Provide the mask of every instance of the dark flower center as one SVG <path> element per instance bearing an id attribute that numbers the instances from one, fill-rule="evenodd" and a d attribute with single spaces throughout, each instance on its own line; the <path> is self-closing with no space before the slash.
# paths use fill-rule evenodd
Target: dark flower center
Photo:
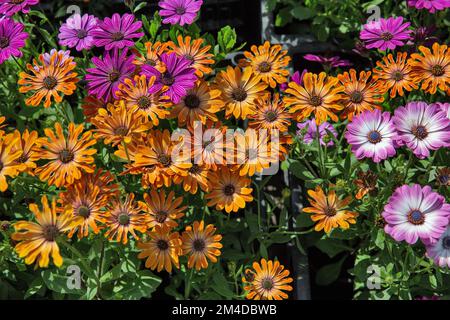
<path id="1" fill-rule="evenodd" d="M 449 250 L 450 248 L 450 236 L 447 236 L 442 239 L 442 244 L 443 248 Z"/>
<path id="2" fill-rule="evenodd" d="M 381 34 L 380 37 L 381 39 L 385 41 L 389 41 L 393 39 L 395 37 L 389 32 L 385 32 Z"/>
<path id="3" fill-rule="evenodd" d="M 119 72 L 116 70 L 112 70 L 108 75 L 108 80 L 112 83 L 118 81 L 120 77 L 120 72 Z"/>
<path id="4" fill-rule="evenodd" d="M 82 39 L 86 38 L 88 34 L 86 30 L 84 29 L 78 29 L 76 34 L 77 38 Z"/>
<path id="5" fill-rule="evenodd" d="M 196 239 L 195 241 L 194 239 L 192 246 L 193 246 L 193 250 L 197 252 L 203 252 L 206 246 L 205 241 L 202 239 Z"/>
<path id="6" fill-rule="evenodd" d="M 240 88 L 235 88 L 232 93 L 232 98 L 236 101 L 241 102 L 245 100 L 248 96 L 248 95 L 245 89 L 238 87 Z"/>
<path id="7" fill-rule="evenodd" d="M 329 217 L 332 217 L 336 215 L 337 213 L 336 209 L 332 207 L 327 206 L 324 210 L 324 214 Z"/>
<path id="8" fill-rule="evenodd" d="M 2 49 L 8 47 L 8 46 L 10 42 L 8 37 L 0 37 L 0 48 Z"/>
<path id="9" fill-rule="evenodd" d="M 258 67 L 259 71 L 262 73 L 267 73 L 271 71 L 272 69 L 272 68 L 271 64 L 265 61 L 261 63 L 260 63 Z"/>
<path id="10" fill-rule="evenodd" d="M 175 81 L 175 78 L 168 72 L 164 72 L 161 77 L 161 81 L 164 85 L 169 86 L 173 85 Z"/>
<path id="11" fill-rule="evenodd" d="M 399 81 L 403 80 L 404 76 L 402 72 L 398 71 L 397 71 L 393 73 L 392 77 L 395 81 Z"/>
<path id="12" fill-rule="evenodd" d="M 311 96 L 310 97 L 310 104 L 315 107 L 317 107 L 321 105 L 323 101 L 322 98 L 314 94 Z"/>
<path id="13" fill-rule="evenodd" d="M 111 37 L 113 41 L 120 41 L 124 39 L 124 34 L 121 32 L 116 32 L 112 34 Z"/>
<path id="14" fill-rule="evenodd" d="M 152 59 L 146 59 L 145 64 L 149 65 L 150 66 L 154 66 L 156 65 L 156 61 L 155 61 Z"/>
<path id="15" fill-rule="evenodd" d="M 168 214 L 166 211 L 161 210 L 161 211 L 156 212 L 155 219 L 157 222 L 161 224 L 165 222 L 167 218 Z"/>
<path id="16" fill-rule="evenodd" d="M 18 163 L 24 163 L 28 161 L 28 156 L 26 154 L 22 154 L 17 160 Z"/>
<path id="17" fill-rule="evenodd" d="M 161 239 L 157 241 L 157 245 L 158 249 L 162 251 L 166 251 L 169 247 L 169 245 L 167 241 Z"/>
<path id="18" fill-rule="evenodd" d="M 117 127 L 114 131 L 115 135 L 122 136 L 123 136 L 127 135 L 128 131 L 128 128 L 124 126 L 121 126 Z"/>
<path id="19" fill-rule="evenodd" d="M 197 108 L 199 107 L 201 102 L 198 96 L 194 94 L 188 94 L 184 99 L 185 104 L 188 108 L 193 109 Z"/>
<path id="20" fill-rule="evenodd" d="M 354 91 L 350 96 L 350 98 L 351 102 L 356 103 L 357 103 L 357 104 L 362 102 L 364 98 L 363 94 L 359 91 Z"/>
<path id="21" fill-rule="evenodd" d="M 265 278 L 262 282 L 262 287 L 263 289 L 268 291 L 272 290 L 274 286 L 274 282 L 272 278 Z"/>
<path id="22" fill-rule="evenodd" d="M 443 67 L 440 65 L 434 65 L 431 70 L 432 74 L 437 77 L 443 76 L 445 72 Z"/>
<path id="23" fill-rule="evenodd" d="M 186 13 L 186 8 L 181 6 L 182 7 L 177 7 L 175 11 L 177 15 L 182 15 Z"/>
<path id="24" fill-rule="evenodd" d="M 1 172 L 4 166 L 2 162 L 0 160 L 0 172 Z"/>
<path id="25" fill-rule="evenodd" d="M 232 196 L 235 192 L 235 186 L 231 184 L 229 184 L 224 187 L 224 194 L 227 196 Z"/>
<path id="26" fill-rule="evenodd" d="M 165 154 L 162 154 L 158 156 L 158 162 L 161 163 L 164 167 L 168 167 L 171 163 L 171 160 L 169 156 Z"/>
<path id="27" fill-rule="evenodd" d="M 424 126 L 420 125 L 419 125 L 414 127 L 413 126 L 412 131 L 413 135 L 418 139 L 421 140 L 425 139 L 428 135 L 427 129 Z"/>
<path id="28" fill-rule="evenodd" d="M 410 223 L 416 225 L 422 225 L 425 221 L 425 215 L 419 210 L 412 210 L 409 214 L 408 212 L 407 218 Z"/>
<path id="29" fill-rule="evenodd" d="M 91 212 L 88 206 L 84 205 L 82 205 L 78 208 L 77 213 L 77 215 L 82 217 L 86 219 L 89 217 Z"/>
<path id="30" fill-rule="evenodd" d="M 128 214 L 123 212 L 124 213 L 120 213 L 118 217 L 118 222 L 119 224 L 124 226 L 129 224 L 130 220 L 130 218 Z"/>
<path id="31" fill-rule="evenodd" d="M 202 170 L 198 165 L 194 164 L 189 170 L 190 173 L 196 175 L 196 174 L 200 174 Z"/>
<path id="32" fill-rule="evenodd" d="M 26 0 L 11 0 L 9 1 L 13 4 L 20 4 L 24 2 Z"/>
<path id="33" fill-rule="evenodd" d="M 56 78 L 52 76 L 48 76 L 43 79 L 43 84 L 46 89 L 51 90 L 55 88 L 57 84 L 58 83 Z"/>
<path id="34" fill-rule="evenodd" d="M 43 228 L 43 236 L 46 241 L 55 241 L 56 237 L 58 236 L 59 232 L 58 228 L 54 225 L 48 225 L 44 227 Z"/>
<path id="35" fill-rule="evenodd" d="M 254 273 L 250 271 L 246 271 L 245 274 L 245 278 L 247 282 L 253 282 L 255 278 L 255 274 Z"/>
<path id="36" fill-rule="evenodd" d="M 439 182 L 443 185 L 447 185 L 450 179 L 449 175 L 444 173 L 443 173 L 438 176 L 438 178 Z M 0 167 L 1 169 L 1 165 Z"/>
<path id="37" fill-rule="evenodd" d="M 277 113 L 274 111 L 269 111 L 265 113 L 265 118 L 268 122 L 272 122 L 276 120 L 278 117 Z"/>
<path id="38" fill-rule="evenodd" d="M 184 58 L 192 62 L 194 61 L 194 57 L 193 56 L 189 54 L 187 54 L 183 55 Z"/>
<path id="39" fill-rule="evenodd" d="M 62 163 L 68 163 L 74 160 L 74 153 L 71 151 L 67 149 L 63 149 L 59 154 L 59 158 Z"/>
<path id="40" fill-rule="evenodd" d="M 378 131 L 374 130 L 375 131 L 371 131 L 368 135 L 368 138 L 369 142 L 373 144 L 377 144 L 377 143 L 381 142 L 382 138 L 381 134 Z"/>
<path id="41" fill-rule="evenodd" d="M 140 109 L 148 109 L 151 105 L 151 100 L 146 96 L 142 96 L 137 100 L 137 104 Z"/>

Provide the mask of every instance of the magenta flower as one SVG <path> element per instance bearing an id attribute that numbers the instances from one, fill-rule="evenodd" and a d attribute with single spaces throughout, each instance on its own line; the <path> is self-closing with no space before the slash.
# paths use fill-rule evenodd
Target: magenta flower
<path id="1" fill-rule="evenodd" d="M 343 67 L 352 66 L 353 64 L 348 60 L 342 59 L 338 56 L 328 57 L 317 55 L 309 54 L 305 54 L 303 58 L 306 60 L 319 63 L 327 70 L 332 68 Z"/>
<path id="2" fill-rule="evenodd" d="M 436 243 L 432 244 L 426 244 L 427 256 L 433 260 L 438 267 L 446 267 L 450 268 L 450 223 L 445 232 L 441 236 Z"/>
<path id="3" fill-rule="evenodd" d="M 445 231 L 449 222 L 450 212 L 450 205 L 446 204 L 443 196 L 435 192 L 429 186 L 421 187 L 418 183 L 411 186 L 404 185 L 396 189 L 393 195 L 389 198 L 388 202 L 385 206 L 382 215 L 387 224 L 385 227 L 385 232 L 390 235 L 397 241 L 405 240 L 408 244 L 415 244 L 419 238 L 427 244 L 435 244 Z"/>
<path id="4" fill-rule="evenodd" d="M 165 53 L 161 55 L 161 60 L 164 64 L 166 68 L 166 71 L 162 73 L 152 66 L 147 65 L 143 65 L 142 68 L 143 73 L 149 77 L 154 76 L 156 77 L 155 85 L 159 90 L 164 87 L 168 87 L 168 91 L 164 94 L 169 96 L 172 102 L 179 103 L 182 97 L 186 96 L 188 90 L 193 88 L 196 80 L 195 69 L 190 67 L 191 61 L 182 57 L 177 56 L 175 53 Z"/>
<path id="5" fill-rule="evenodd" d="M 22 53 L 19 49 L 25 46 L 25 41 L 28 37 L 27 33 L 22 31 L 25 29 L 23 24 L 14 21 L 11 19 L 8 18 L 0 20 L 0 64 L 1 64 L 12 56 L 17 57 L 21 57 Z"/>
<path id="6" fill-rule="evenodd" d="M 418 9 L 426 9 L 431 13 L 435 13 L 436 11 L 443 10 L 447 8 L 450 8 L 450 0 L 408 0 L 408 6 L 414 7 Z"/>
<path id="7" fill-rule="evenodd" d="M 182 26 L 186 24 L 188 25 L 192 24 L 196 17 L 198 12 L 203 4 L 203 0 L 163 0 L 158 3 L 161 9 L 159 12 L 160 16 L 163 17 L 163 23 L 168 24 L 178 24 Z"/>
<path id="8" fill-rule="evenodd" d="M 98 99 L 102 99 L 105 101 L 110 101 L 112 97 L 117 99 L 116 92 L 120 83 L 123 83 L 126 78 L 130 78 L 135 68 L 133 63 L 134 57 L 133 55 L 127 57 L 128 50 L 126 49 L 119 54 L 119 50 L 116 49 L 111 52 L 106 52 L 102 59 L 95 57 L 91 59 L 96 68 L 87 69 L 88 74 L 86 76 L 88 92 L 91 95 L 95 95 Z"/>
<path id="9" fill-rule="evenodd" d="M 420 159 L 427 158 L 430 154 L 430 150 L 436 150 L 442 147 L 448 147 L 450 144 L 450 121 L 445 114 L 441 111 L 437 105 L 428 105 L 423 102 L 410 102 L 404 107 L 400 107 L 395 110 L 393 121 L 399 136 L 398 145 L 406 145 Z"/>
<path id="10" fill-rule="evenodd" d="M 94 40 L 92 33 L 97 26 L 98 20 L 97 18 L 91 15 L 85 14 L 82 17 L 80 14 L 76 14 L 71 17 L 60 27 L 58 36 L 60 45 L 65 45 L 70 48 L 74 48 L 78 51 L 87 50 L 92 49 Z"/>
<path id="11" fill-rule="evenodd" d="M 352 151 L 355 155 L 357 159 L 370 158 L 377 163 L 390 157 L 394 156 L 396 152 L 395 147 L 395 140 L 397 136 L 394 125 L 389 112 L 382 113 L 380 110 L 376 109 L 372 111 L 366 111 L 354 117 L 352 122 L 347 125 L 347 131 L 345 135 L 347 141 L 351 146 Z"/>
<path id="12" fill-rule="evenodd" d="M 303 85 L 303 79 L 304 75 L 308 72 L 305 68 L 300 75 L 300 72 L 298 71 L 294 72 L 294 73 L 288 80 L 288 81 L 280 85 L 280 89 L 281 91 L 285 91 L 288 87 L 288 83 L 291 82 L 293 82 L 301 86 Z"/>
<path id="13" fill-rule="evenodd" d="M 39 3 L 39 0 L 23 0 L 19 1 L 15 0 L 0 0 L 0 14 L 2 14 L 7 16 L 11 16 L 20 11 L 23 13 L 27 13 L 30 11 L 30 7 Z"/>
<path id="14" fill-rule="evenodd" d="M 438 109 L 446 114 L 447 117 L 450 121 L 450 103 L 442 103 L 438 102 L 438 103 L 431 104 L 437 106 Z"/>
<path id="15" fill-rule="evenodd" d="M 330 137 L 330 132 L 336 139 L 337 133 L 334 127 L 329 123 L 325 122 L 317 126 L 315 119 L 314 118 L 297 124 L 297 128 L 300 130 L 296 132 L 303 140 L 307 145 L 317 140 L 317 135 L 319 135 L 320 143 L 322 145 L 331 146 L 335 145 L 332 137 Z"/>
<path id="16" fill-rule="evenodd" d="M 106 18 L 102 21 L 99 22 L 97 28 L 91 33 L 94 38 L 94 42 L 95 46 L 100 47 L 104 46 L 107 51 L 115 48 L 122 49 L 125 47 L 130 47 L 134 46 L 133 38 L 139 38 L 144 36 L 144 32 L 137 32 L 142 26 L 142 22 L 139 21 L 135 22 L 135 16 L 132 14 L 125 14 L 121 17 L 117 12 L 110 18 Z"/>
<path id="17" fill-rule="evenodd" d="M 387 19 L 382 18 L 376 21 L 370 22 L 364 25 L 360 35 L 361 40 L 365 41 L 366 47 L 370 49 L 374 48 L 382 50 L 390 49 L 392 50 L 399 46 L 403 46 L 407 41 L 411 39 L 411 30 L 409 30 L 410 22 L 403 22 L 403 17 L 391 17 Z"/>

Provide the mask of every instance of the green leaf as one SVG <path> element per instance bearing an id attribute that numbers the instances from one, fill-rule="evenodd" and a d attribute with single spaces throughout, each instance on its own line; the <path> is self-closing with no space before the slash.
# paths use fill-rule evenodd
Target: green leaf
<path id="1" fill-rule="evenodd" d="M 314 179 L 314 175 L 309 171 L 305 165 L 304 165 L 299 161 L 295 161 L 293 162 L 292 162 L 289 168 L 292 173 L 298 178 L 304 180 L 312 180 Z"/>
<path id="2" fill-rule="evenodd" d="M 143 298 L 150 298 L 152 294 L 161 283 L 161 279 L 148 270 L 139 270 L 134 274 L 130 274 L 124 279 L 123 284 L 115 286 L 114 290 L 118 297 L 124 299 L 137 300 Z"/>
<path id="3" fill-rule="evenodd" d="M 352 248 L 348 246 L 347 246 L 341 241 L 334 239 L 323 239 L 317 243 L 316 246 L 318 249 L 325 253 L 331 258 L 335 257 L 336 256 L 340 253 L 347 250 L 349 251 L 353 249 Z"/>
<path id="4" fill-rule="evenodd" d="M 57 270 L 44 270 L 41 272 L 41 276 L 46 285 L 48 289 L 57 293 L 66 294 L 82 295 L 84 292 L 83 290 L 74 288 L 73 289 L 69 288 L 68 283 L 69 279 L 67 275 L 63 273 L 62 268 Z"/>
<path id="5" fill-rule="evenodd" d="M 338 262 L 324 266 L 318 272 L 316 276 L 316 283 L 321 286 L 326 286 L 336 281 L 338 278 L 340 274 L 343 262 L 344 262 L 346 257 L 345 256 L 338 261 Z"/>
<path id="6" fill-rule="evenodd" d="M 230 288 L 228 283 L 222 272 L 215 272 L 214 276 L 213 277 L 213 282 L 211 286 L 213 290 L 222 296 L 226 297 L 227 298 L 233 298 L 235 294 L 234 293 Z"/>
<path id="7" fill-rule="evenodd" d="M 30 286 L 25 294 L 24 298 L 26 299 L 34 295 L 40 291 L 44 286 L 45 285 L 43 281 L 42 277 L 37 277 L 39 278 L 35 278 L 30 285 Z"/>
<path id="8" fill-rule="evenodd" d="M 267 259 L 268 257 L 268 252 L 267 248 L 265 244 L 261 242 L 260 245 L 259 249 L 260 253 L 260 254 L 262 257 Z"/>
<path id="9" fill-rule="evenodd" d="M 302 6 L 297 6 L 291 10 L 291 14 L 297 19 L 301 21 L 304 20 L 308 19 L 314 16 L 314 12 L 310 9 L 306 7 Z"/>
<path id="10" fill-rule="evenodd" d="M 231 52 L 235 45 L 237 40 L 237 37 L 235 29 L 231 28 L 230 26 L 226 26 L 221 29 L 218 33 L 218 43 L 221 51 L 225 53 L 225 54 Z"/>
<path id="11" fill-rule="evenodd" d="M 290 7 L 284 7 L 286 8 L 282 8 L 278 13 L 275 20 L 275 26 L 280 27 L 282 27 L 286 25 L 291 22 L 292 22 L 293 18 Z"/>
<path id="12" fill-rule="evenodd" d="M 267 0 L 266 4 L 267 8 L 268 11 L 270 12 L 274 11 L 277 4 L 277 0 Z"/>

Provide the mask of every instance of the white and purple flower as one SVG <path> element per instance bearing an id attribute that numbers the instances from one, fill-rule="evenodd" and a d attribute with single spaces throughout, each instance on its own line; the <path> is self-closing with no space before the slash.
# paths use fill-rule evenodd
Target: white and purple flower
<path id="1" fill-rule="evenodd" d="M 94 39 L 92 33 L 95 29 L 97 27 L 98 19 L 91 15 L 85 14 L 82 16 L 79 14 L 75 14 L 66 20 L 67 21 L 60 27 L 58 36 L 60 44 L 68 46 L 70 48 L 75 48 L 77 51 L 88 50 L 92 48 L 94 44 Z"/>
<path id="2" fill-rule="evenodd" d="M 450 268 L 450 223 L 445 231 L 436 243 L 426 245 L 427 252 L 427 256 L 433 260 L 438 267 L 446 267 Z"/>
<path id="3" fill-rule="evenodd" d="M 397 136 L 394 125 L 390 117 L 390 113 L 386 112 L 382 113 L 380 110 L 376 109 L 372 111 L 366 111 L 354 117 L 352 122 L 348 124 L 345 135 L 347 142 L 351 145 L 352 151 L 358 159 L 370 158 L 375 162 L 379 162 L 395 155 L 396 152 L 394 144 Z"/>
<path id="4" fill-rule="evenodd" d="M 397 108 L 394 113 L 393 120 L 395 126 L 398 133 L 398 144 L 407 146 L 420 159 L 427 158 L 430 154 L 430 150 L 436 150 L 442 147 L 448 147 L 450 144 L 450 121 L 437 104 L 429 105 L 423 102 L 409 102 L 406 106 Z"/>
<path id="5" fill-rule="evenodd" d="M 333 139 L 330 135 L 330 132 L 336 139 L 337 133 L 334 127 L 329 123 L 325 122 L 317 126 L 315 119 L 314 118 L 304 122 L 296 124 L 298 129 L 297 134 L 303 139 L 304 143 L 309 144 L 316 140 L 319 134 L 320 144 L 322 145 L 331 146 L 335 145 Z"/>
<path id="6" fill-rule="evenodd" d="M 382 215 L 386 223 L 385 232 L 390 235 L 397 241 L 405 241 L 410 244 L 414 244 L 420 239 L 426 244 L 435 244 L 445 231 L 449 222 L 450 212 L 450 205 L 446 204 L 443 196 L 435 192 L 429 186 L 421 187 L 418 183 L 411 186 L 404 185 L 396 189 L 393 195 L 389 198 L 388 202 L 385 206 Z"/>

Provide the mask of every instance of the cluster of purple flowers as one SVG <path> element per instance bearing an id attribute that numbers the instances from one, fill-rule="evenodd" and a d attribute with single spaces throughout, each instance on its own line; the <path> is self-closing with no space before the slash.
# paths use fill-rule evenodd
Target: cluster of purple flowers
<path id="1" fill-rule="evenodd" d="M 418 158 L 423 159 L 430 155 L 430 150 L 436 150 L 442 147 L 446 147 L 450 146 L 450 121 L 447 115 L 444 111 L 445 105 L 434 104 L 428 105 L 423 102 L 411 102 L 404 106 L 397 108 L 392 119 L 389 112 L 382 113 L 378 110 L 370 111 L 366 111 L 355 117 L 352 122 L 348 124 L 345 136 L 348 142 L 352 146 L 352 151 L 358 159 L 370 158 L 375 162 L 379 162 L 395 155 L 397 147 L 406 145 Z"/>

